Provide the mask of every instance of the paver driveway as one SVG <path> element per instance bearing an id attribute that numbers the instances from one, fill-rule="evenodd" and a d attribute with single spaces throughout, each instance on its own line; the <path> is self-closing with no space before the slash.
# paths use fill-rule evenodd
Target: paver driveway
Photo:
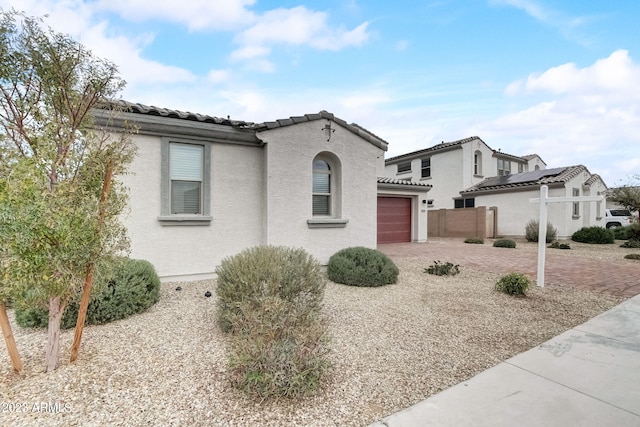
<path id="1" fill-rule="evenodd" d="M 537 268 L 537 243 L 518 243 L 517 249 L 496 248 L 492 246 L 490 241 L 482 245 L 474 244 L 466 244 L 460 239 L 430 238 L 428 243 L 403 243 L 378 245 L 378 249 L 392 258 L 424 258 L 426 268 L 436 260 L 457 264 L 481 271 L 504 274 L 518 271 L 526 274 L 535 281 Z M 564 251 L 556 249 L 546 249 L 545 284 L 568 285 L 573 287 L 625 297 L 630 297 L 640 294 L 640 262 L 622 258 L 631 250 L 620 249 L 620 259 L 606 260 L 576 256 L 570 256 Z"/>

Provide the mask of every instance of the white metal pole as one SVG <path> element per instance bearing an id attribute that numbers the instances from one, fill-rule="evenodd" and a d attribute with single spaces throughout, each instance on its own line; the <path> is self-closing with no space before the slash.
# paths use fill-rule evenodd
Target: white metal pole
<path id="1" fill-rule="evenodd" d="M 537 283 L 537 287 L 544 287 L 545 261 L 546 240 L 547 220 L 547 210 L 548 186 L 542 185 L 540 188 L 540 202 L 539 224 L 538 247 Z"/>

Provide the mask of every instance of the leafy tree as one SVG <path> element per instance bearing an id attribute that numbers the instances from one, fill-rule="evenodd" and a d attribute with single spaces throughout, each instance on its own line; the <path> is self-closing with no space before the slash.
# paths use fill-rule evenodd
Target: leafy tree
<path id="1" fill-rule="evenodd" d="M 5 291 L 17 305 L 48 307 L 49 316 L 45 371 L 56 369 L 59 358 L 60 321 L 67 302 L 84 287 L 84 292 L 90 291 L 94 267 L 98 260 L 127 249 L 126 229 L 118 222 L 120 214 L 126 205 L 126 193 L 123 186 L 111 177 L 124 173 L 135 153 L 128 131 L 111 135 L 96 127 L 90 111 L 115 98 L 125 83 L 112 63 L 95 57 L 91 52 L 68 36 L 44 27 L 42 21 L 14 11 L 0 11 L 0 237 L 4 258 L 1 265 Z"/>
<path id="2" fill-rule="evenodd" d="M 622 206 L 632 212 L 640 212 L 640 186 L 631 186 L 630 185 L 610 189 L 607 198 L 611 201 Z M 634 178 L 640 183 L 640 174 Z"/>

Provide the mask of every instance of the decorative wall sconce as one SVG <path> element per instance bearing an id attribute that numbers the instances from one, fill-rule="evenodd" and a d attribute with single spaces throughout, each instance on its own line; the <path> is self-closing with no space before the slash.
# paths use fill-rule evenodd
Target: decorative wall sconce
<path id="1" fill-rule="evenodd" d="M 329 141 L 331 138 L 331 134 L 336 131 L 331 126 L 331 121 L 328 121 L 322 129 L 322 131 L 324 131 L 327 137 L 327 141 Z"/>

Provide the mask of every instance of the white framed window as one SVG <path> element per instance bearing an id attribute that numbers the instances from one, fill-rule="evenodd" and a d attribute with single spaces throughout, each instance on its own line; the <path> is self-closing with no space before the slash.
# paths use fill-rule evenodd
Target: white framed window
<path id="1" fill-rule="evenodd" d="M 505 159 L 500 159 L 500 157 L 497 161 L 498 176 L 502 176 L 509 175 L 511 172 L 511 163 L 509 160 Z"/>
<path id="2" fill-rule="evenodd" d="M 341 209 L 342 204 L 341 183 L 341 163 L 338 157 L 330 152 L 321 152 L 314 158 L 311 166 L 312 172 L 311 196 L 312 200 L 311 207 L 312 218 L 307 219 L 308 227 L 313 229 L 342 228 L 346 227 L 348 223 L 348 219 L 342 218 Z"/>
<path id="3" fill-rule="evenodd" d="M 203 142 L 177 139 L 163 138 L 162 145 L 162 162 L 161 171 L 162 175 L 161 196 L 161 214 L 159 218 L 160 222 L 168 222 L 190 224 L 196 225 L 211 222 L 210 211 L 210 144 Z"/>
<path id="4" fill-rule="evenodd" d="M 330 216 L 332 213 L 332 172 L 331 167 L 327 161 L 322 159 L 315 159 L 313 162 L 312 212 L 313 216 Z"/>

